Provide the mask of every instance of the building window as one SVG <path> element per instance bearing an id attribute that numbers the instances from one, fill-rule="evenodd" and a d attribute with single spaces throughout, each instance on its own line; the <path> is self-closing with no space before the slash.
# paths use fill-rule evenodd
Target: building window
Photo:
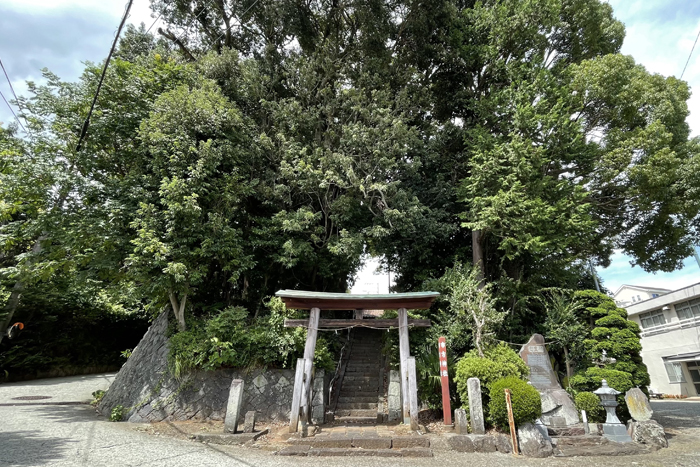
<path id="1" fill-rule="evenodd" d="M 636 301 L 636 297 L 634 296 L 632 296 L 632 302 L 635 303 Z"/>
<path id="2" fill-rule="evenodd" d="M 639 295 L 637 295 L 637 301 L 641 301 L 641 296 Z"/>
<path id="3" fill-rule="evenodd" d="M 659 294 L 655 293 L 652 293 L 652 298 L 656 298 L 659 297 Z"/>
<path id="4" fill-rule="evenodd" d="M 665 362 L 664 365 L 669 378 L 669 383 L 686 383 L 685 378 L 682 369 L 681 363 L 675 362 Z"/>
<path id="5" fill-rule="evenodd" d="M 700 299 L 692 300 L 676 304 L 675 307 L 677 313 L 680 320 L 690 319 L 696 317 L 700 317 Z"/>
<path id="6" fill-rule="evenodd" d="M 660 325 L 667 324 L 662 310 L 657 310 L 646 313 L 640 315 L 640 319 L 642 328 L 649 328 Z"/>

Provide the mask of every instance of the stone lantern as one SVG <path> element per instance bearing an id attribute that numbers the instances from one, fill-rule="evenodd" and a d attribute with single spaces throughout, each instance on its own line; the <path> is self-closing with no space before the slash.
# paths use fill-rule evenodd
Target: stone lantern
<path id="1" fill-rule="evenodd" d="M 603 425 L 603 435 L 611 441 L 624 442 L 632 442 L 631 438 L 628 434 L 625 426 L 621 423 L 616 414 L 615 410 L 618 405 L 616 398 L 621 392 L 609 387 L 606 380 L 603 378 L 601 387 L 593 393 L 600 397 L 601 401 L 601 405 L 605 408 L 607 416 L 606 421 Z"/>

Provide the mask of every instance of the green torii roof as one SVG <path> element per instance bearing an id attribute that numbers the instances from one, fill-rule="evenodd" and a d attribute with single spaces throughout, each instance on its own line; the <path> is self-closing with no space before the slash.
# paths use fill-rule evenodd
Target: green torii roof
<path id="1" fill-rule="evenodd" d="M 435 292 L 418 292 L 387 294 L 355 294 L 318 292 L 294 290 L 280 290 L 275 295 L 281 298 L 288 308 L 301 309 L 318 308 L 322 310 L 382 309 L 397 309 L 401 308 L 414 309 L 427 309 L 441 293 Z"/>

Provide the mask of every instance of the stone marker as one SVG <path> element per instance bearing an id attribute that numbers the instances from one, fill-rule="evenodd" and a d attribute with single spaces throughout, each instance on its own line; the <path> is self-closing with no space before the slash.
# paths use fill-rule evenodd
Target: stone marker
<path id="1" fill-rule="evenodd" d="M 630 414 L 635 421 L 647 421 L 651 419 L 653 412 L 648 399 L 644 393 L 638 388 L 632 388 L 625 393 L 625 400 Z"/>
<path id="2" fill-rule="evenodd" d="M 556 374 L 552 368 L 549 356 L 545 346 L 544 336 L 535 333 L 526 344 L 520 349 L 520 355 L 530 369 L 529 381 L 531 385 L 539 391 L 542 401 L 542 420 L 546 426 L 561 427 L 579 424 L 579 414 L 569 395 L 559 384 Z"/>
<path id="3" fill-rule="evenodd" d="M 468 434 L 467 420 L 466 411 L 463 409 L 455 409 L 454 414 L 454 429 L 457 434 L 464 435 Z"/>
<path id="4" fill-rule="evenodd" d="M 255 424 L 256 412 L 254 411 L 249 411 L 247 412 L 246 412 L 243 432 L 246 433 L 252 433 L 254 432 Z"/>
<path id="5" fill-rule="evenodd" d="M 234 379 L 231 384 L 226 412 L 224 428 L 226 432 L 236 433 L 237 431 L 238 420 L 240 416 L 243 398 L 244 381 L 240 379 Z"/>
<path id="6" fill-rule="evenodd" d="M 470 420 L 473 434 L 485 434 L 484 419 L 482 404 L 482 400 L 480 382 L 479 378 L 470 378 L 467 380 L 468 388 L 468 393 L 470 413 Z"/>
<path id="7" fill-rule="evenodd" d="M 535 457 L 539 458 L 548 457 L 553 454 L 553 448 L 551 442 L 546 439 L 538 428 L 533 423 L 524 423 L 517 428 L 517 435 L 521 454 L 527 457 Z"/>
<path id="8" fill-rule="evenodd" d="M 581 418 L 583 425 L 585 434 L 590 434 L 590 427 L 588 421 L 587 414 L 585 410 L 581 410 Z"/>
<path id="9" fill-rule="evenodd" d="M 400 375 L 399 371 L 391 370 L 390 373 L 388 393 L 388 419 L 389 423 L 394 423 L 400 421 L 402 417 L 401 388 Z"/>

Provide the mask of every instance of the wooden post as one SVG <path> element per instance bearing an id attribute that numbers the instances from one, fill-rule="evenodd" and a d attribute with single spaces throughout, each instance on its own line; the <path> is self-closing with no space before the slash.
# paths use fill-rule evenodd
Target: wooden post
<path id="1" fill-rule="evenodd" d="M 305 363 L 305 359 L 301 358 L 297 360 L 294 383 L 292 403 L 289 432 L 292 433 L 296 433 L 298 429 L 299 416 L 301 399 L 303 388 L 303 382 Z"/>
<path id="2" fill-rule="evenodd" d="M 417 389 L 416 374 L 415 357 L 409 357 L 407 361 L 408 385 L 410 416 L 410 426 L 412 430 L 419 430 L 418 419 L 418 406 Z"/>
<path id="3" fill-rule="evenodd" d="M 406 424 L 410 424 L 410 410 L 408 389 L 407 378 L 408 380 L 407 367 L 407 361 L 410 355 L 410 348 L 408 334 L 408 323 L 407 310 L 401 307 L 398 311 L 399 340 L 400 360 L 401 384 L 403 423 Z"/>
<path id="4" fill-rule="evenodd" d="M 452 420 L 449 387 L 449 377 L 446 352 L 446 341 L 445 337 L 439 337 L 438 345 L 439 349 L 439 358 L 441 382 L 444 425 L 452 425 Z"/>
<path id="5" fill-rule="evenodd" d="M 510 430 L 512 448 L 514 455 L 519 455 L 516 430 L 514 420 L 510 389 L 505 389 L 505 395 L 508 414 L 508 418 Z"/>

